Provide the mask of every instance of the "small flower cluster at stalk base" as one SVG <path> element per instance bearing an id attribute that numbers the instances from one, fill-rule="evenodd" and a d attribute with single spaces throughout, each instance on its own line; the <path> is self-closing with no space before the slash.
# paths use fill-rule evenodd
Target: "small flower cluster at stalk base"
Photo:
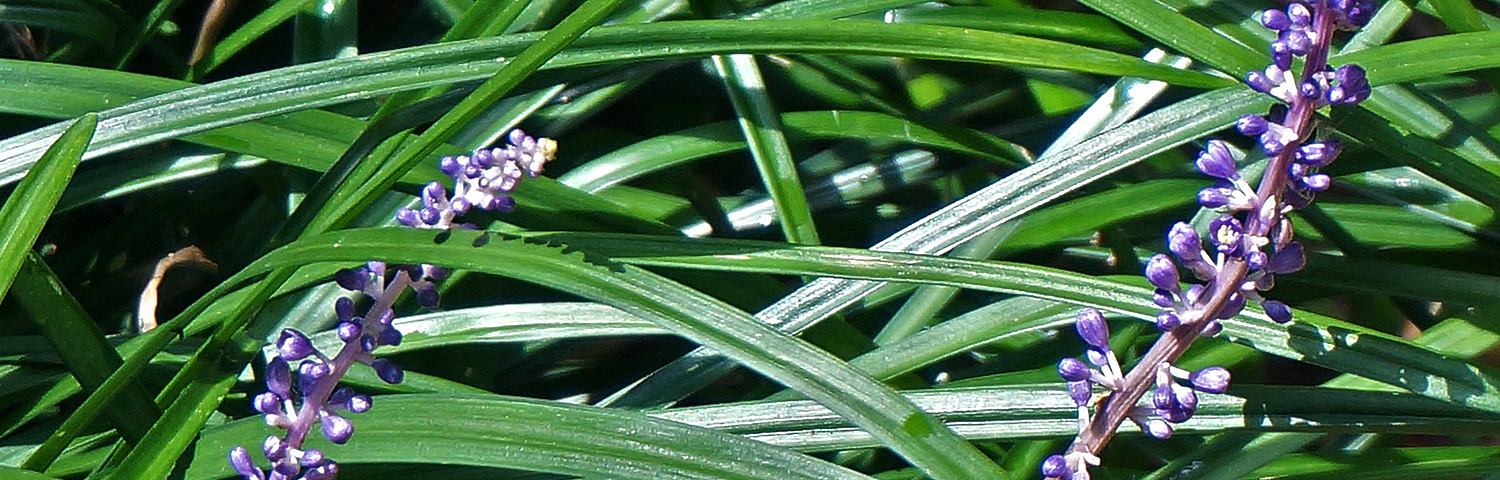
<path id="1" fill-rule="evenodd" d="M 1375 12 L 1372 0 L 1313 0 L 1262 13 L 1261 24 L 1279 33 L 1271 45 L 1272 66 L 1246 75 L 1247 85 L 1282 101 L 1266 115 L 1248 115 L 1235 122 L 1238 131 L 1255 139 L 1270 161 L 1257 189 L 1240 175 L 1230 146 L 1222 141 L 1210 140 L 1195 161 L 1198 170 L 1216 181 L 1198 193 L 1199 204 L 1223 213 L 1208 224 L 1207 243 L 1191 225 L 1180 222 L 1172 226 L 1165 239 L 1171 255 L 1159 254 L 1147 260 L 1144 275 L 1154 288 L 1153 302 L 1161 308 L 1154 320 L 1162 335 L 1134 369 L 1124 373 L 1108 344 L 1108 327 L 1101 312 L 1088 308 L 1077 314 L 1076 329 L 1087 345 L 1086 362 L 1065 357 L 1057 368 L 1078 408 L 1080 432 L 1065 454 L 1049 456 L 1040 467 L 1047 478 L 1088 480 L 1088 466 L 1100 464 L 1097 454 L 1126 417 L 1152 437 L 1165 438 L 1195 413 L 1199 392 L 1225 393 L 1231 374 L 1221 367 L 1210 367 L 1191 373 L 1171 365 L 1198 336 L 1214 336 L 1224 328 L 1219 321 L 1238 315 L 1249 301 L 1258 302 L 1272 320 L 1284 324 L 1293 318 L 1288 305 L 1259 295 L 1274 286 L 1274 276 L 1299 271 L 1306 262 L 1302 246 L 1296 242 L 1288 213 L 1305 205 L 1330 186 L 1331 179 L 1317 170 L 1329 164 L 1342 150 L 1337 139 L 1310 139 L 1314 112 L 1322 107 L 1358 104 L 1372 94 L 1363 69 L 1356 65 L 1327 66 L 1327 57 L 1333 31 L 1363 27 Z M 1200 282 L 1184 287 L 1179 265 Z M 1293 74 L 1293 61 L 1302 57 L 1302 75 Z M 1151 408 L 1135 405 L 1150 391 Z M 1095 385 L 1110 393 L 1095 398 Z"/>
<path id="2" fill-rule="evenodd" d="M 476 150 L 470 155 L 442 157 L 439 164 L 441 171 L 456 181 L 451 199 L 441 183 L 433 182 L 424 187 L 422 193 L 423 207 L 419 209 L 403 209 L 397 213 L 397 221 L 406 226 L 422 228 L 468 228 L 472 226 L 453 223 L 454 219 L 472 208 L 508 212 L 514 209 L 515 203 L 509 193 L 518 186 L 523 177 L 535 177 L 541 173 L 546 162 L 555 157 L 557 143 L 547 138 L 537 138 L 527 135 L 519 128 L 508 133 L 509 144 L 503 147 Z"/>
<path id="3" fill-rule="evenodd" d="M 365 316 L 356 316 L 355 300 L 340 297 L 333 306 L 339 322 L 335 332 L 344 345 L 331 357 L 318 350 L 306 335 L 294 329 L 284 329 L 275 342 L 277 356 L 269 361 L 264 372 L 267 391 L 254 397 L 252 406 L 264 416 L 266 424 L 287 430 L 284 435 L 268 435 L 260 449 L 270 463 L 269 471 L 258 466 L 246 448 L 237 446 L 229 451 L 230 466 L 247 480 L 332 480 L 340 466 L 317 449 L 303 449 L 305 438 L 316 424 L 328 441 L 342 445 L 350 439 L 355 427 L 343 414 L 369 411 L 373 399 L 337 384 L 354 362 L 369 365 L 381 380 L 395 385 L 405 378 L 402 369 L 391 360 L 372 356 L 379 346 L 400 345 L 403 334 L 392 326 L 394 302 L 409 287 L 422 307 L 435 308 L 440 300 L 435 282 L 447 276 L 447 269 L 430 265 L 390 265 L 373 260 L 360 267 L 340 270 L 333 277 L 342 288 L 368 296 L 373 301 Z M 515 206 L 509 195 L 524 174 L 535 176 L 555 153 L 557 145 L 550 139 L 532 137 L 513 129 L 506 147 L 476 151 L 470 156 L 443 157 L 439 167 L 455 179 L 454 198 L 448 199 L 442 185 L 435 182 L 424 189 L 422 210 L 404 209 L 397 214 L 398 223 L 415 228 L 472 228 L 452 221 L 472 206 L 508 212 Z"/>

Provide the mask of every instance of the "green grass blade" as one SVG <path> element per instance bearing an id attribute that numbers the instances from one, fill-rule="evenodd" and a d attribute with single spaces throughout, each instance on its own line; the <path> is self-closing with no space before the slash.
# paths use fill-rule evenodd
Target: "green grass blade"
<path id="1" fill-rule="evenodd" d="M 740 480 L 859 480 L 867 477 L 828 462 L 755 441 L 701 427 L 652 418 L 642 413 L 586 407 L 556 402 L 509 397 L 406 395 L 376 397 L 373 410 L 352 418 L 358 432 L 346 446 L 331 445 L 319 438 L 311 443 L 342 464 L 417 463 L 485 466 L 595 478 L 654 480 L 664 478 L 690 478 Z M 190 480 L 208 480 L 233 476 L 224 452 L 235 445 L 254 446 L 273 430 L 254 418 L 206 431 L 183 478 Z M 425 453 L 414 457 L 413 448 Z"/>
<path id="2" fill-rule="evenodd" d="M 941 254 L 988 229 L 1017 218 L 1040 205 L 1156 153 L 1228 125 L 1241 115 L 1264 110 L 1270 102 L 1262 95 L 1242 88 L 1230 88 L 1204 94 L 1178 103 L 1108 131 L 1027 167 L 984 189 L 953 203 L 872 247 L 873 250 Z M 882 282 L 840 279 L 818 279 L 758 313 L 757 317 L 785 331 L 799 332 L 874 291 Z M 653 373 L 650 378 L 613 397 L 616 403 L 639 406 L 670 403 L 712 382 L 733 366 L 702 349 Z"/>
<path id="3" fill-rule="evenodd" d="M 1021 147 L 979 131 L 933 125 L 925 125 L 895 116 L 873 112 L 832 110 L 782 113 L 780 123 L 785 126 L 788 138 L 795 144 L 823 139 L 855 139 L 869 141 L 901 141 L 924 147 L 938 148 L 981 157 L 1013 166 L 1030 162 L 1029 154 Z M 703 158 L 738 151 L 748 147 L 732 122 L 718 122 L 698 126 L 641 141 L 602 155 L 559 176 L 557 181 L 585 191 L 596 192 L 641 176 Z"/>
<path id="4" fill-rule="evenodd" d="M 402 229 L 342 231 L 312 238 L 276 250 L 238 275 L 245 278 L 278 266 L 303 265 L 312 262 L 378 259 L 400 263 L 433 263 L 510 277 L 563 290 L 612 305 L 652 321 L 694 341 L 714 349 L 823 404 L 846 417 L 935 478 L 999 478 L 1005 476 L 986 457 L 898 395 L 825 352 L 783 333 L 717 300 L 637 268 L 608 262 L 601 264 L 586 261 L 586 256 L 565 254 L 563 250 L 527 240 L 471 231 L 437 232 Z M 370 234 L 385 239 L 371 244 L 360 240 Z M 399 241 L 403 247 L 391 248 L 390 241 Z"/>
<path id="5" fill-rule="evenodd" d="M 27 252 L 11 295 L 29 313 L 75 379 L 87 391 L 95 391 L 123 362 L 117 351 L 104 341 L 104 334 L 37 253 Z M 145 435 L 148 425 L 145 421 L 157 419 L 161 413 L 146 390 L 141 385 L 131 385 L 112 401 L 104 412 L 123 437 L 135 443 Z M 60 428 L 22 463 L 22 467 L 37 471 L 45 471 L 78 432 Z"/>
<path id="6" fill-rule="evenodd" d="M 57 203 L 90 144 L 98 124 L 98 115 L 86 114 L 69 125 L 28 170 L 24 177 L 0 209 L 0 228 L 7 233 L 0 241 L 0 294 L 7 292 L 13 280 Z"/>
<path id="7" fill-rule="evenodd" d="M 784 236 L 791 243 L 816 245 L 821 243 L 816 229 L 793 155 L 789 146 L 780 117 L 772 103 L 755 57 L 748 55 L 721 55 L 711 57 L 716 70 L 725 86 L 738 118 L 738 123 L 767 191 L 771 198 Z"/>

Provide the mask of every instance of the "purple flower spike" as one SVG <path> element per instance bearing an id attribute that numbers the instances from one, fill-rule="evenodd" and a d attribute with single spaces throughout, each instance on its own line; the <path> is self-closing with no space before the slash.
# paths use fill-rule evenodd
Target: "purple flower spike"
<path id="1" fill-rule="evenodd" d="M 247 450 L 242 447 L 236 446 L 231 449 L 229 456 L 230 462 L 235 471 L 247 480 L 265 480 L 265 474 L 259 467 L 255 466 Z"/>
<path id="2" fill-rule="evenodd" d="M 1270 318 L 1278 323 L 1285 324 L 1292 320 L 1292 313 L 1289 307 L 1283 302 L 1272 300 L 1268 300 L 1261 303 L 1262 307 Z"/>
<path id="3" fill-rule="evenodd" d="M 1070 382 L 1075 382 L 1088 380 L 1091 375 L 1091 369 L 1083 362 L 1073 357 L 1065 357 L 1060 362 L 1058 368 L 1059 373 L 1062 378 Z"/>
<path id="4" fill-rule="evenodd" d="M 1218 140 L 1212 140 L 1207 143 L 1205 150 L 1197 157 L 1196 164 L 1199 170 L 1205 174 L 1212 177 L 1234 180 L 1239 178 L 1234 159 L 1226 143 Z"/>
<path id="5" fill-rule="evenodd" d="M 1219 394 L 1226 392 L 1231 379 L 1231 375 L 1229 371 L 1221 367 L 1214 366 L 1201 369 L 1191 374 L 1189 380 L 1197 390 L 1205 392 Z"/>
<path id="6" fill-rule="evenodd" d="M 322 417 L 322 430 L 326 438 L 331 442 L 335 444 L 343 444 L 347 442 L 353 433 L 353 426 L 351 422 L 341 416 L 325 413 Z"/>
<path id="7" fill-rule="evenodd" d="M 280 355 L 288 361 L 298 361 L 318 353 L 308 337 L 294 329 L 284 329 L 276 342 Z"/>
<path id="8" fill-rule="evenodd" d="M 1180 291 L 1180 279 L 1176 266 L 1167 254 L 1157 254 L 1149 259 L 1145 268 L 1145 276 L 1152 285 L 1158 288 L 1170 291 Z"/>
<path id="9" fill-rule="evenodd" d="M 1109 332 L 1108 325 L 1103 316 L 1097 309 L 1087 308 L 1077 312 L 1075 326 L 1080 336 L 1091 346 L 1105 350 L 1109 348 L 1108 344 Z"/>
<path id="10" fill-rule="evenodd" d="M 375 360 L 371 363 L 371 367 L 375 370 L 378 377 L 389 384 L 399 384 L 404 378 L 404 373 L 400 367 L 388 359 L 381 358 Z"/>

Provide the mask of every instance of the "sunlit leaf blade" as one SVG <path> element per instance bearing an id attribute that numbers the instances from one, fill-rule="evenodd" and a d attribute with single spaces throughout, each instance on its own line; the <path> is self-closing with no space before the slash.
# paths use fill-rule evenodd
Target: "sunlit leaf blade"
<path id="1" fill-rule="evenodd" d="M 28 170 L 22 180 L 0 208 L 0 227 L 7 233 L 0 241 L 0 294 L 6 292 L 24 260 L 26 253 L 33 245 L 89 146 L 98 122 L 97 115 L 87 114 L 69 125 Z"/>
<path id="2" fill-rule="evenodd" d="M 783 113 L 781 119 L 790 140 L 800 142 L 822 139 L 858 139 L 870 141 L 900 141 L 928 147 L 940 148 L 1010 163 L 1016 165 L 1028 160 L 1029 155 L 1021 147 L 983 133 L 956 128 L 936 128 L 889 115 L 875 112 L 833 110 Z M 561 175 L 558 181 L 586 191 L 597 191 L 657 171 L 710 156 L 747 149 L 742 137 L 731 122 L 718 122 L 698 126 L 638 142 L 598 157 Z"/>
<path id="3" fill-rule="evenodd" d="M 718 351 L 838 412 L 935 478 L 997 478 L 1003 476 L 986 457 L 898 395 L 825 352 L 776 330 L 713 298 L 637 268 L 578 254 L 526 239 L 474 231 L 424 231 L 408 229 L 384 229 L 372 231 L 413 242 L 395 250 L 387 244 L 368 244 L 356 241 L 365 231 L 334 232 L 297 242 L 272 252 L 237 275 L 244 279 L 274 269 L 325 261 L 360 261 L 375 259 L 399 263 L 430 263 L 500 275 L 555 288 L 618 307 Z"/>
<path id="4" fill-rule="evenodd" d="M 377 408 L 353 418 L 357 433 L 346 446 L 333 446 L 320 439 L 311 443 L 342 464 L 393 463 L 454 464 L 516 469 L 587 477 L 653 480 L 664 478 L 689 478 L 755 480 L 800 479 L 817 480 L 870 478 L 833 464 L 764 443 L 695 426 L 652 418 L 642 413 L 602 409 L 512 397 L 468 397 L 413 395 L 375 397 Z M 232 476 L 225 452 L 235 445 L 254 447 L 272 430 L 256 419 L 248 419 L 204 432 L 184 478 L 195 480 L 217 479 Z"/>

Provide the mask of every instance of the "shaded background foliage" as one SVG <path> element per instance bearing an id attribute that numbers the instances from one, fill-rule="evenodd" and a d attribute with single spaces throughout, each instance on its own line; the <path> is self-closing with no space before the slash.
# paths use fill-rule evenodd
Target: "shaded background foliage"
<path id="1" fill-rule="evenodd" d="M 250 408 L 268 340 L 286 326 L 331 337 L 332 271 L 370 258 L 456 266 L 436 312 L 403 305 L 406 344 L 388 353 L 411 371 L 407 384 L 387 387 L 359 370 L 347 382 L 378 395 L 349 446 L 326 448 L 351 478 L 409 475 L 460 477 L 781 478 L 966 478 L 998 471 L 966 460 L 984 455 L 1012 478 L 1027 478 L 1076 428 L 1054 364 L 1080 346 L 1067 332 L 1072 309 L 1090 305 L 1110 312 L 1125 362 L 1151 341 L 1151 306 L 1139 271 L 1173 221 L 1206 218 L 1191 197 L 1204 184 L 1189 159 L 1207 137 L 1251 146 L 1226 126 L 1269 103 L 1233 80 L 1267 62 L 1255 12 L 1278 5 L 1250 0 L 951 1 L 238 1 L 209 51 L 189 65 L 210 2 L 74 0 L 0 2 L 10 47 L 0 65 L 0 177 L 24 211 L 1 216 L 14 245 L 0 262 L 18 271 L 0 316 L 0 477 L 228 478 L 227 448 L 258 443 L 267 430 Z M 1500 469 L 1493 436 L 1500 400 L 1492 368 L 1500 274 L 1494 208 L 1500 201 L 1500 5 L 1491 0 L 1392 1 L 1337 57 L 1366 66 L 1377 92 L 1362 108 L 1319 120 L 1350 147 L 1330 169 L 1335 187 L 1294 219 L 1312 257 L 1271 294 L 1299 310 L 1292 326 L 1275 325 L 1255 308 L 1227 322 L 1225 336 L 1194 346 L 1182 366 L 1229 366 L 1236 383 L 1165 443 L 1127 434 L 1106 450 L 1101 476 L 1198 478 L 1366 476 L 1481 479 Z M 429 234 L 377 228 L 437 174 L 435 158 L 487 145 L 513 126 L 560 141 L 559 159 L 517 192 L 517 212 L 472 220 L 500 234 L 433 239 Z M 208 253 L 218 270 L 175 269 L 160 291 L 162 330 L 141 335 L 134 316 L 141 289 L 159 258 L 190 244 Z M 949 430 L 907 414 L 919 408 L 949 423 Z M 715 346 L 730 362 L 695 352 L 699 345 Z M 39 167 L 80 161 L 76 173 Z M 771 332 L 750 315 L 801 337 Z M 77 119 L 98 111 L 98 129 Z"/>

